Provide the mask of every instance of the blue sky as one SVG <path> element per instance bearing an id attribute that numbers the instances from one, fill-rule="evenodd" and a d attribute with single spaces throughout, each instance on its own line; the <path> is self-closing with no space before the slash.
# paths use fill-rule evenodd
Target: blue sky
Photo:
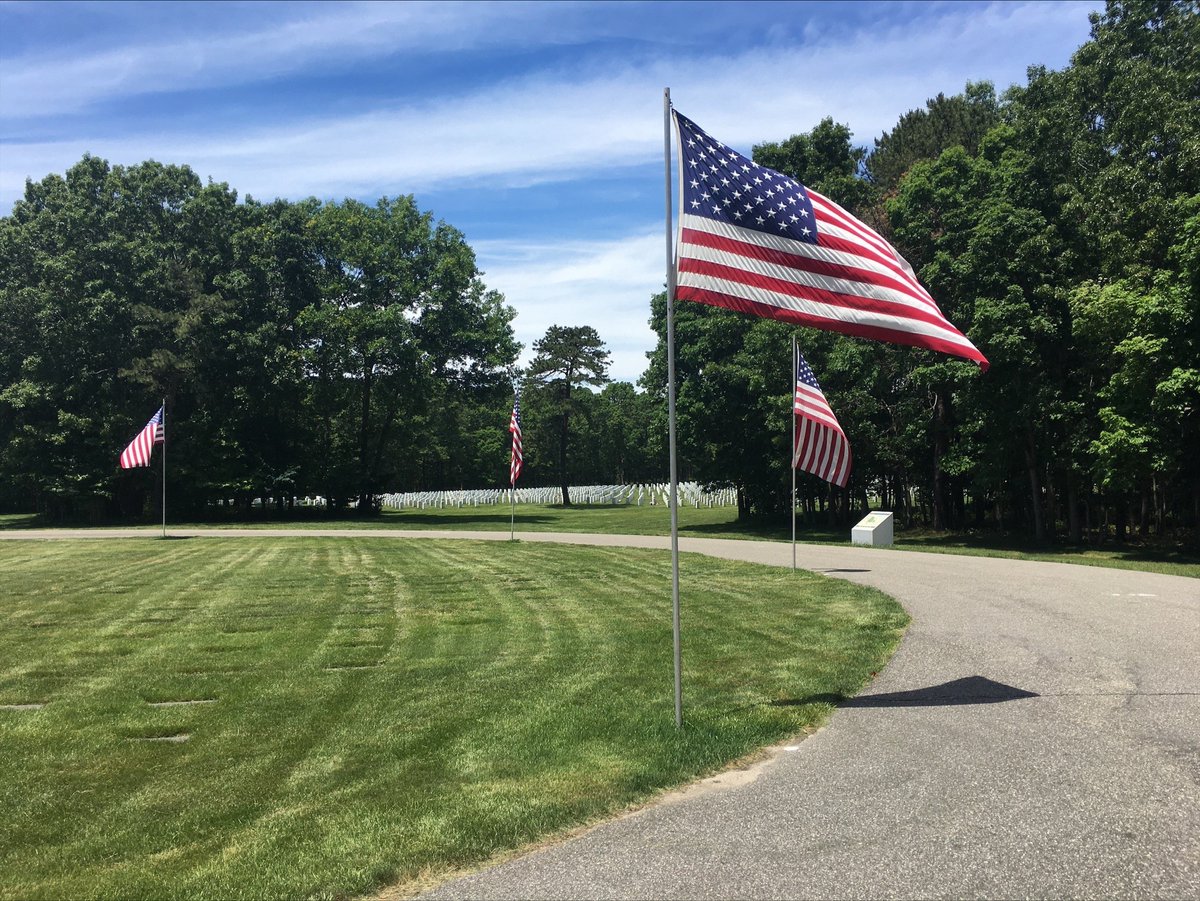
<path id="1" fill-rule="evenodd" d="M 513 327 L 526 348 L 551 325 L 593 325 L 612 351 L 614 378 L 636 380 L 655 339 L 648 326 L 649 297 L 664 284 L 662 89 L 669 85 L 676 107 L 717 138 L 747 153 L 754 144 L 806 131 L 828 114 L 852 127 L 857 142 L 867 146 L 903 114 L 939 92 L 958 93 L 968 80 L 991 79 L 1000 90 L 1024 79 L 1028 65 L 1064 66 L 1089 33 L 1087 14 L 1101 3 L 752 3 L 80 3 L 0 2 L 0 213 L 8 213 L 27 179 L 63 171 L 87 152 L 124 165 L 150 159 L 190 165 L 203 178 L 226 182 L 243 196 L 372 200 L 413 193 L 421 207 L 461 229 L 476 251 L 488 285 L 503 292 L 518 314 Z"/>

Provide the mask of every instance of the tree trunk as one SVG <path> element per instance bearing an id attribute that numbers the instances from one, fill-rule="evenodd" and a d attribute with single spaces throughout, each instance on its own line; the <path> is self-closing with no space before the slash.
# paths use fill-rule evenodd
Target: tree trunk
<path id="1" fill-rule="evenodd" d="M 1052 538 L 1057 533 L 1057 497 L 1053 475 L 1053 468 L 1047 465 L 1045 473 L 1045 490 L 1044 495 L 1045 499 L 1044 516 L 1045 528 L 1047 536 Z"/>
<path id="2" fill-rule="evenodd" d="M 1082 542 L 1082 525 L 1079 513 L 1079 504 L 1074 473 L 1068 473 L 1067 490 L 1067 518 L 1070 543 L 1078 545 Z"/>
<path id="3" fill-rule="evenodd" d="M 1040 542 L 1045 540 L 1046 535 L 1042 512 L 1041 491 L 1037 462 L 1036 449 L 1032 429 L 1027 423 L 1026 428 L 1025 460 L 1030 483 L 1031 503 L 1034 525 L 1035 539 Z"/>
<path id="4" fill-rule="evenodd" d="M 359 505 L 360 511 L 369 504 L 369 494 L 370 482 L 368 458 L 370 407 L 372 384 L 372 371 L 373 365 L 369 362 L 365 362 L 363 372 L 363 385 L 361 398 L 360 421 L 359 450 L 360 469 L 359 478 L 360 484 Z"/>
<path id="5" fill-rule="evenodd" d="M 942 470 L 941 463 L 946 451 L 946 402 L 943 394 L 938 390 L 935 395 L 933 438 L 933 463 L 931 503 L 932 511 L 932 528 L 936 531 L 941 531 L 947 528 L 944 495 L 945 495 L 944 474 Z"/>
<path id="6" fill-rule="evenodd" d="M 571 503 L 569 492 L 569 482 L 567 472 L 567 449 L 568 443 L 569 413 L 562 413 L 559 440 L 559 465 L 562 499 L 563 507 L 569 507 Z"/>

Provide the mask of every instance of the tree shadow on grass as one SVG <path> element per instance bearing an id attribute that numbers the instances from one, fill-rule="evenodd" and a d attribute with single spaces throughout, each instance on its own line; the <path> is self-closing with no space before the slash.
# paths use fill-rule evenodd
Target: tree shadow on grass
<path id="1" fill-rule="evenodd" d="M 39 516 L 35 514 L 4 514 L 0 516 L 0 530 L 13 530 L 34 528 L 39 527 L 42 523 Z"/>
<path id="2" fill-rule="evenodd" d="M 1118 542 L 1113 539 L 1077 544 L 1051 539 L 1039 543 L 1024 535 L 993 532 L 968 532 L 934 533 L 914 529 L 901 531 L 896 535 L 897 543 L 912 549 L 937 549 L 1010 552 L 1030 555 L 1051 554 L 1067 557 L 1085 557 L 1092 554 L 1106 554 L 1115 559 L 1135 563 L 1159 563 L 1200 564 L 1200 549 L 1187 545 L 1185 541 L 1167 538 L 1145 539 L 1131 539 L 1127 542 Z"/>
<path id="3" fill-rule="evenodd" d="M 782 699 L 771 702 L 770 706 L 799 706 L 815 703 L 827 703 L 842 707 L 875 708 L 952 706 L 990 704 L 1035 697 L 1039 697 L 1038 693 L 1021 689 L 980 676 L 971 676 L 933 686 L 907 691 L 849 697 L 831 693 L 796 699 Z"/>

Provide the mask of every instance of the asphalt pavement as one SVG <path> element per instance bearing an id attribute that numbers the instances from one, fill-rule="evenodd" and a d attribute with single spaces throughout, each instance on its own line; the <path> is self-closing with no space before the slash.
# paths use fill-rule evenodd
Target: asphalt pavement
<path id="1" fill-rule="evenodd" d="M 835 712 L 826 729 L 779 752 L 754 781 L 655 806 L 596 827 L 583 835 L 429 891 L 429 898 L 1198 898 L 1200 886 L 1200 580 L 1088 566 L 862 548 L 801 546 L 800 566 L 881 589 L 899 599 L 914 619 L 896 656 L 869 688 Z M 790 544 L 683 538 L 680 549 L 790 567 Z M 666 540 L 560 535 L 552 540 L 662 546 Z"/>

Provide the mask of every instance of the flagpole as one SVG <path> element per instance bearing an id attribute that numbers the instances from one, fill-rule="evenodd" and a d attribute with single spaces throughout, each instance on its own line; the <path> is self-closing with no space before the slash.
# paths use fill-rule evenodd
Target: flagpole
<path id="1" fill-rule="evenodd" d="M 665 178 L 667 293 L 666 298 L 668 377 L 669 461 L 670 488 L 669 497 L 671 532 L 673 643 L 674 653 L 674 690 L 675 722 L 678 729 L 682 727 L 681 639 L 680 620 L 677 481 L 675 358 L 673 302 L 676 286 L 672 226 L 671 127 L 671 111 L 670 88 L 664 88 L 664 150 Z"/>
<path id="2" fill-rule="evenodd" d="M 167 459 L 166 455 L 167 441 L 167 426 L 166 399 L 164 396 L 162 405 L 163 415 L 162 419 L 163 437 L 162 470 L 162 537 L 166 539 L 166 477 Z"/>
<path id="3" fill-rule="evenodd" d="M 510 541 L 515 541 L 515 481 L 510 486 L 511 511 L 510 522 Z"/>
<path id="4" fill-rule="evenodd" d="M 794 573 L 797 567 L 796 558 L 796 474 L 797 434 L 795 413 L 796 373 L 798 366 L 798 346 L 794 333 L 792 339 L 792 369 L 789 379 L 790 388 L 789 409 L 789 419 L 791 430 L 791 519 L 792 541 L 792 568 Z"/>

